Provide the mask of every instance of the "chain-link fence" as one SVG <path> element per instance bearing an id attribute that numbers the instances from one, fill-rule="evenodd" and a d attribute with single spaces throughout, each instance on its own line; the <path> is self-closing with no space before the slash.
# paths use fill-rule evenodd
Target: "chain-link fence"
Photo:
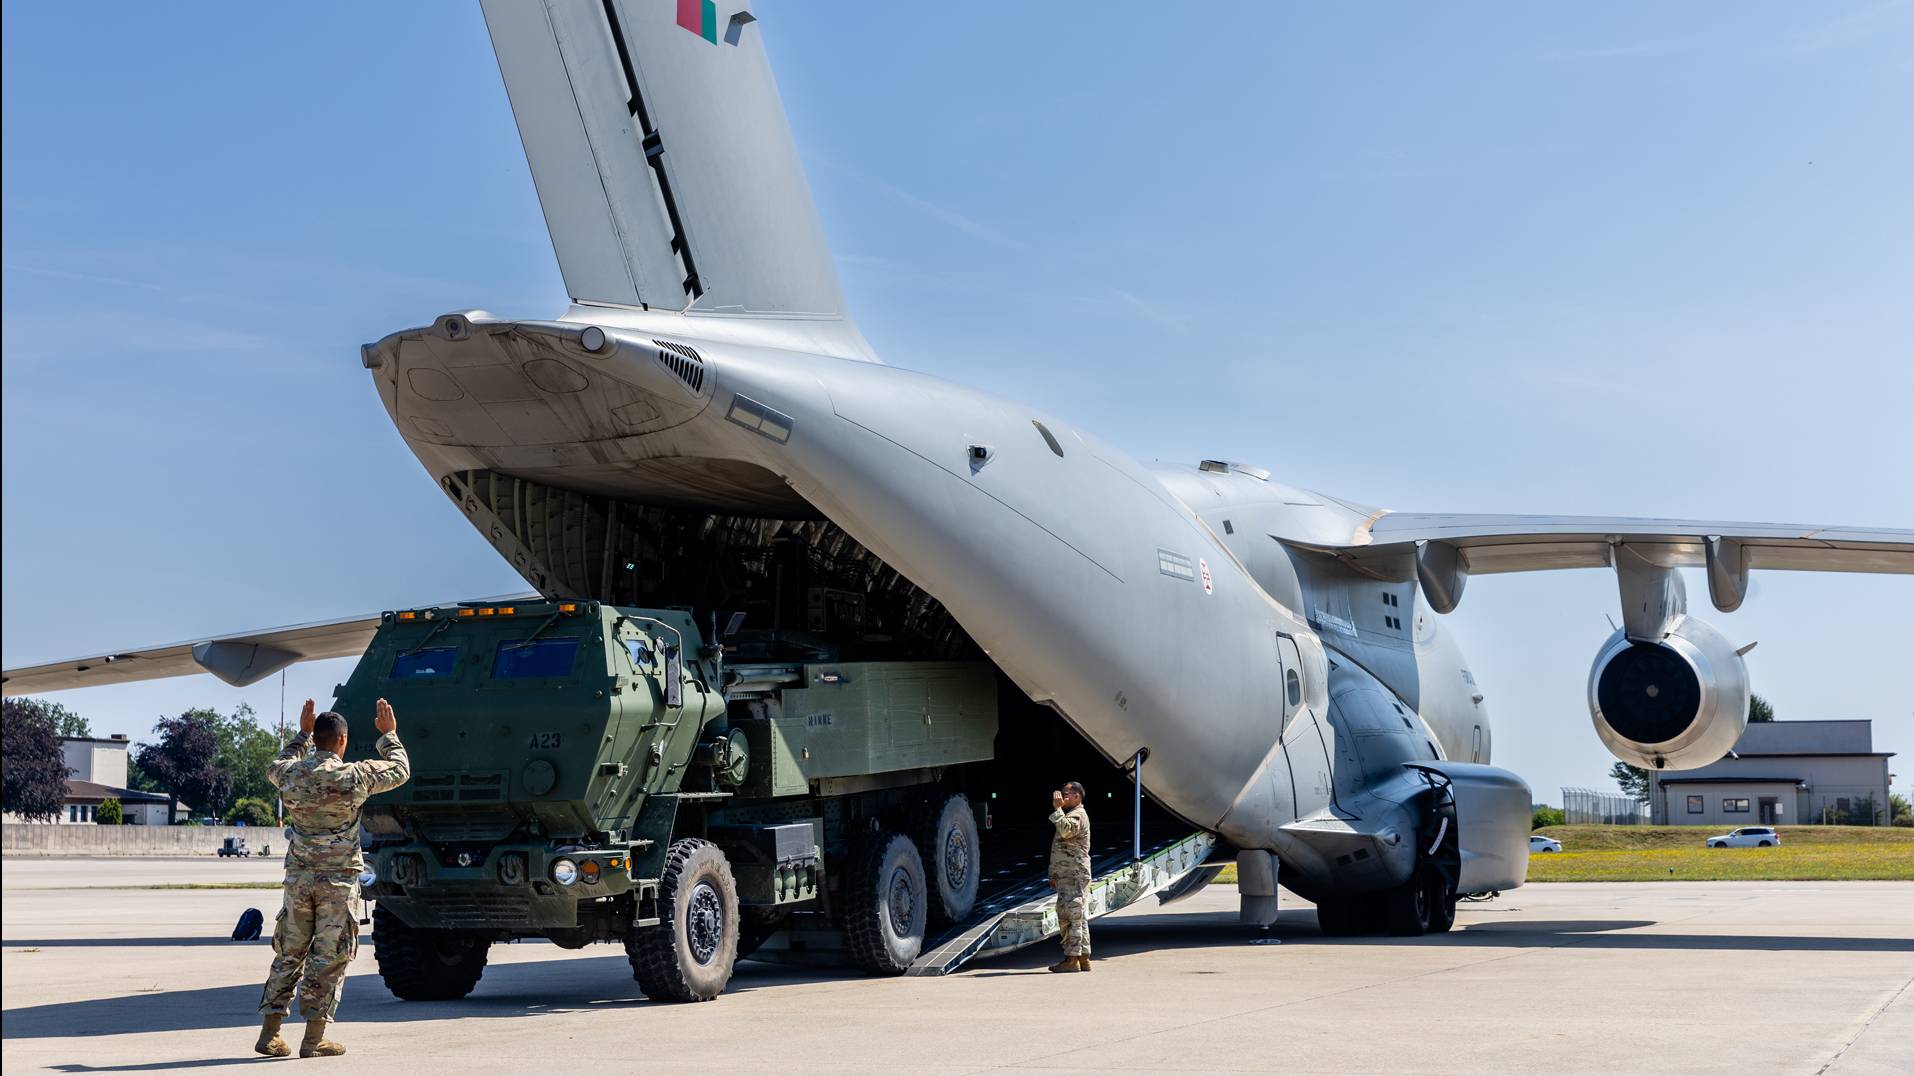
<path id="1" fill-rule="evenodd" d="M 1632 797 L 1616 793 L 1605 793 L 1585 788 L 1564 787 L 1562 790 L 1565 820 L 1570 824 L 1639 825 L 1647 823 L 1647 806 Z"/>

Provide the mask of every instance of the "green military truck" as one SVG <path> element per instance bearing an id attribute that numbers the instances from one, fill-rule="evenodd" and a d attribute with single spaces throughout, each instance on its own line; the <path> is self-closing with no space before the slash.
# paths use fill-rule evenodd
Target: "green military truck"
<path id="1" fill-rule="evenodd" d="M 687 611 L 622 608 L 590 601 L 473 604 L 389 612 L 334 705 L 353 722 L 351 754 L 371 756 L 373 702 L 384 696 L 398 713 L 414 772 L 409 784 L 371 799 L 363 813 L 377 964 L 388 989 L 403 999 L 459 999 L 479 982 L 493 942 L 536 937 L 574 948 L 594 942 L 622 943 L 642 991 L 653 999 L 709 1000 L 723 991 L 736 961 L 788 926 L 836 938 L 845 959 L 875 974 L 901 974 L 917 955 L 932 923 L 963 920 L 976 900 L 981 859 L 977 818 L 956 781 L 963 766 L 990 759 L 998 722 L 996 680 L 987 662 L 897 661 L 837 662 L 826 644 L 772 632 L 706 640 Z"/>

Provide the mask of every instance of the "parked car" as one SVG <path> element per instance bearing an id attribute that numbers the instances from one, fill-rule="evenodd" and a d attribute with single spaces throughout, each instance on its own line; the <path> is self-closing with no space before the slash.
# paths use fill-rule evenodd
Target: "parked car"
<path id="1" fill-rule="evenodd" d="M 1557 840 L 1541 835 L 1530 835 L 1530 850 L 1532 854 L 1539 853 L 1557 853 L 1562 852 L 1564 846 Z"/>
<path id="2" fill-rule="evenodd" d="M 221 846 L 217 851 L 217 855 L 221 857 L 249 857 L 251 853 L 244 839 L 230 837 L 224 839 Z"/>
<path id="3" fill-rule="evenodd" d="M 1727 834 L 1707 838 L 1705 845 L 1709 848 L 1754 847 L 1769 847 L 1778 845 L 1781 841 L 1778 833 L 1771 827 L 1740 827 Z"/>

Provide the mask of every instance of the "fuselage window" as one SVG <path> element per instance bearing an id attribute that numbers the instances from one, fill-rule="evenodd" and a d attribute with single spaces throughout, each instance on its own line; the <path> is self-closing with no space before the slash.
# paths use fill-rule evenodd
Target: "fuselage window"
<path id="1" fill-rule="evenodd" d="M 1286 691 L 1287 705 L 1292 708 L 1296 707 L 1301 702 L 1302 694 L 1299 673 L 1293 668 L 1286 671 Z"/>

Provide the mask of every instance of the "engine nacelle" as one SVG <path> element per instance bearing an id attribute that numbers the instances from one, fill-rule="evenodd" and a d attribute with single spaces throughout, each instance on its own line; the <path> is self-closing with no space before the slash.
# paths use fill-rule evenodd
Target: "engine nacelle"
<path id="1" fill-rule="evenodd" d="M 1618 629 L 1606 642 L 1594 662 L 1588 685 L 1589 706 L 1598 735 L 1616 758 L 1649 769 L 1686 770 L 1708 765 L 1727 754 L 1745 731 L 1750 697 L 1749 679 L 1741 656 L 1722 634 L 1705 622 L 1684 615 L 1675 620 L 1664 639 L 1654 643 L 1634 640 Z"/>

